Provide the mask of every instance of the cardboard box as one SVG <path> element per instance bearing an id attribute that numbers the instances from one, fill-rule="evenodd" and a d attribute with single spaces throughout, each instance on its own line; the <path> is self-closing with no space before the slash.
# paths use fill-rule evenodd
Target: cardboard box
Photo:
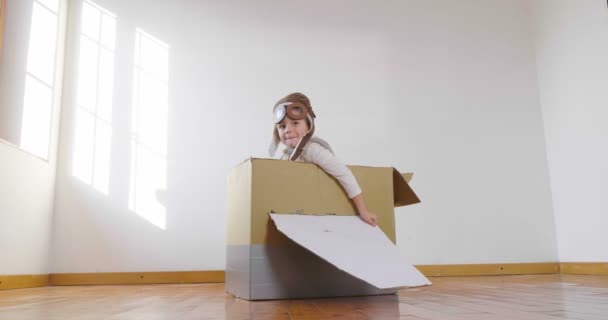
<path id="1" fill-rule="evenodd" d="M 314 164 L 280 160 L 251 158 L 245 161 L 232 170 L 228 178 L 227 244 L 226 275 L 226 291 L 240 298 L 251 300 L 383 294 L 394 293 L 397 288 L 379 288 L 338 268 L 279 232 L 269 216 L 269 212 L 284 213 L 295 213 L 303 215 L 327 215 L 356 216 L 356 209 L 341 186 L 336 180 Z M 394 207 L 403 206 L 420 202 L 403 175 L 393 168 L 379 167 L 349 166 L 360 185 L 369 209 L 378 215 L 380 228 L 392 243 L 396 242 L 395 233 Z M 417 278 L 416 285 L 429 284 Z M 409 267 L 404 265 L 404 271 Z"/>

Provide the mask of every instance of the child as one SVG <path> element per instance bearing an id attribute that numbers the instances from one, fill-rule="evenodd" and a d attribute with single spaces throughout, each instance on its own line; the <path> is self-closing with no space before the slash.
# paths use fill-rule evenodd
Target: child
<path id="1" fill-rule="evenodd" d="M 314 163 L 338 180 L 354 203 L 361 219 L 372 226 L 377 226 L 377 216 L 368 210 L 365 204 L 361 190 L 353 174 L 344 164 L 337 160 L 329 144 L 323 140 L 313 135 L 315 129 L 314 120 L 315 116 L 308 98 L 303 93 L 292 93 L 281 99 L 275 104 L 273 112 L 276 126 L 273 131 L 273 140 L 269 150 L 270 156 L 274 156 L 280 140 L 287 147 L 283 152 L 281 159 Z"/>

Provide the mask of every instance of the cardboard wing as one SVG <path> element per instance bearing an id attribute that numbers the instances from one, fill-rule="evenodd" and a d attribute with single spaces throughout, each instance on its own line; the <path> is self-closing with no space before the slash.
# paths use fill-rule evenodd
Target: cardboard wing
<path id="1" fill-rule="evenodd" d="M 340 269 L 380 289 L 384 289 L 430 285 L 430 281 L 412 265 L 407 257 L 403 255 L 385 234 L 377 227 L 372 227 L 363 222 L 358 216 L 352 216 L 281 214 L 270 214 L 278 230 L 297 243 Z"/>

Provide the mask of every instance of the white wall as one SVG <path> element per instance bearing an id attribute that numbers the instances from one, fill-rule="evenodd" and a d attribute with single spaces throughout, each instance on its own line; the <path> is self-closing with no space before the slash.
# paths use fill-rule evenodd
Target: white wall
<path id="1" fill-rule="evenodd" d="M 533 48 L 526 13 L 521 3 L 508 0 L 426 1 L 306 1 L 148 1 L 99 0 L 95 3 L 117 15 L 117 42 L 111 168 L 107 195 L 72 176 L 79 35 L 80 1 L 73 1 L 69 31 L 68 62 L 57 186 L 52 272 L 203 270 L 224 269 L 224 245 L 225 179 L 231 167 L 250 155 L 264 157 L 272 130 L 271 109 L 275 101 L 288 92 L 301 91 L 309 95 L 318 117 L 318 135 L 330 141 L 340 158 L 351 164 L 390 166 L 417 173 L 412 184 L 424 203 L 398 210 L 398 244 L 418 264 L 526 262 L 556 261 L 557 256 L 541 115 L 538 100 Z M 156 195 L 165 205 L 167 216 L 166 229 L 158 228 L 129 209 L 130 163 L 129 125 L 131 118 L 134 36 L 138 27 L 169 45 L 169 90 L 167 190 Z"/>
<path id="2" fill-rule="evenodd" d="M 30 22 L 31 22 L 32 6 L 31 1 L 20 1 L 10 0 L 6 2 L 7 13 L 5 19 L 5 28 L 3 37 L 2 53 L 0 57 L 0 138 L 19 146 L 20 136 L 19 136 L 22 113 L 26 69 Z"/>
<path id="3" fill-rule="evenodd" d="M 2 255 L 0 266 L 0 275 L 39 274 L 47 274 L 49 270 L 49 258 L 51 234 L 53 199 L 54 169 L 49 163 L 22 151 L 8 143 L 0 140 L 0 251 Z"/>
<path id="4" fill-rule="evenodd" d="M 0 67 L 0 134 L 6 134 L 5 139 L 0 138 L 0 250 L 2 254 L 0 265 L 0 275 L 37 274 L 49 274 L 49 255 L 51 248 L 51 236 L 54 193 L 59 105 L 61 86 L 64 37 L 58 36 L 56 67 L 54 89 L 54 106 L 49 143 L 49 155 L 47 161 L 28 153 L 15 146 L 14 141 L 9 142 L 5 140 L 19 137 L 10 135 L 16 131 L 12 125 L 19 124 L 21 119 L 20 110 L 23 106 L 24 86 L 32 6 L 31 1 L 9 0 L 5 3 L 7 9 Z M 60 1 L 58 34 L 65 33 L 65 1 Z"/>
<path id="5" fill-rule="evenodd" d="M 555 236 L 541 115 L 538 102 L 533 45 L 529 32 L 529 19 L 518 1 L 474 1 L 444 2 L 442 7 L 435 2 L 419 1 L 402 11 L 409 13 L 403 19 L 401 41 L 395 54 L 400 58 L 394 65 L 394 92 L 399 93 L 388 113 L 401 115 L 390 119 L 394 129 L 387 137 L 391 151 L 384 157 L 402 168 L 416 172 L 412 183 L 424 203 L 418 206 L 397 211 L 399 245 L 413 254 L 417 264 L 527 262 L 556 261 Z"/>
<path id="6" fill-rule="evenodd" d="M 536 0 L 531 8 L 535 32 L 539 85 L 547 146 L 560 261 L 588 262 L 604 262 L 608 260 L 608 235 L 606 231 L 608 224 L 608 204 L 605 199 L 608 189 L 606 182 L 608 178 L 608 127 L 606 123 L 608 116 L 608 96 L 606 92 L 608 81 L 608 10 L 605 1 L 583 0 L 576 1 L 562 0 Z"/>

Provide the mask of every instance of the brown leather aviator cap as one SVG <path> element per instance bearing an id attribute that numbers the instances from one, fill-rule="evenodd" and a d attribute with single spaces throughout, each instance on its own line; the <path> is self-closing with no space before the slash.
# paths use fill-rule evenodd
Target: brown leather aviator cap
<path id="1" fill-rule="evenodd" d="M 294 92 L 287 95 L 277 102 L 274 106 L 275 112 L 281 105 L 285 105 L 287 102 L 289 107 L 294 106 L 298 106 L 306 108 L 306 112 L 311 114 L 312 118 L 317 117 L 312 109 L 310 105 L 310 100 L 308 100 L 308 97 L 303 94 L 298 92 Z M 306 115 L 304 117 L 297 119 L 296 117 L 291 119 L 298 120 L 303 119 Z M 277 123 L 281 122 L 282 118 L 281 120 L 274 122 Z M 287 115 L 291 117 L 292 117 L 288 114 Z M 290 110 L 285 110 L 288 111 Z"/>
<path id="2" fill-rule="evenodd" d="M 273 111 L 275 125 L 276 124 L 280 123 L 286 116 L 294 120 L 307 119 L 310 129 L 301 139 L 289 158 L 291 160 L 296 160 L 302 151 L 305 144 L 309 141 L 315 131 L 314 120 L 316 116 L 311 106 L 310 101 L 304 94 L 297 92 L 288 95 L 279 100 L 275 105 Z M 270 155 L 273 156 L 280 141 L 276 125 L 273 131 L 273 138 L 269 150 Z"/>

